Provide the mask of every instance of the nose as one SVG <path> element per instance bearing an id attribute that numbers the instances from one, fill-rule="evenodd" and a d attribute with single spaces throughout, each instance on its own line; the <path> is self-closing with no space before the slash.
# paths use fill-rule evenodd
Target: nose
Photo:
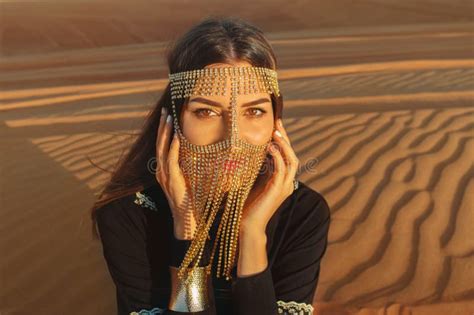
<path id="1" fill-rule="evenodd" d="M 233 124 L 232 119 L 238 120 L 238 116 L 234 118 L 231 110 L 230 108 L 226 110 L 225 110 L 223 114 L 223 131 L 222 135 L 223 139 L 229 139 L 231 138 L 233 133 L 235 134 L 239 130 L 238 121 Z"/>
<path id="2" fill-rule="evenodd" d="M 224 139 L 231 139 L 233 135 L 236 138 L 242 138 L 241 136 L 242 124 L 242 120 L 240 116 L 234 113 L 230 110 L 230 109 L 225 112 L 224 118 L 225 122 L 224 131 L 225 129 L 224 135 Z M 249 139 L 244 139 L 247 140 Z"/>
<path id="3" fill-rule="evenodd" d="M 260 126 L 248 123 L 242 115 L 236 115 L 234 125 L 232 123 L 232 116 L 230 112 L 227 112 L 225 120 L 223 136 L 222 140 L 230 139 L 234 136 L 234 139 L 239 139 L 244 141 L 248 143 L 257 145 L 261 144 L 265 141 L 263 133 L 261 128 L 264 128 L 264 126 Z"/>

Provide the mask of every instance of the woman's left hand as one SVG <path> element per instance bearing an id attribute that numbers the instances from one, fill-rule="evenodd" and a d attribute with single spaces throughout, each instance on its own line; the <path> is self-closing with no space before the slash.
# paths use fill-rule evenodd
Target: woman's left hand
<path id="1" fill-rule="evenodd" d="M 289 139 L 280 119 L 278 118 L 276 131 L 274 131 L 272 144 L 271 142 L 269 150 L 272 156 L 274 168 L 273 173 L 264 178 L 268 178 L 264 184 L 259 186 L 252 190 L 244 205 L 241 221 L 241 233 L 251 232 L 264 235 L 267 224 L 275 212 L 287 197 L 293 193 L 294 189 L 294 181 L 299 165 L 299 161 L 292 147 Z"/>

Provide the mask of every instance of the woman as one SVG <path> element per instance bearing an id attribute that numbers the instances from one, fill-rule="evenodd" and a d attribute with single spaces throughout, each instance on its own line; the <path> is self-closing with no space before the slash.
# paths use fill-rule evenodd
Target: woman
<path id="1" fill-rule="evenodd" d="M 276 59 L 270 45 L 259 29 L 237 18 L 209 18 L 194 27 L 177 42 L 168 57 L 170 83 L 148 118 L 140 135 L 128 153 L 122 160 L 92 210 L 92 218 L 97 224 L 108 269 L 116 287 L 118 314 L 294 314 L 313 314 L 312 304 L 320 272 L 320 262 L 326 250 L 330 213 L 326 200 L 317 192 L 295 179 L 298 161 L 281 120 L 283 104 L 276 78 Z"/>

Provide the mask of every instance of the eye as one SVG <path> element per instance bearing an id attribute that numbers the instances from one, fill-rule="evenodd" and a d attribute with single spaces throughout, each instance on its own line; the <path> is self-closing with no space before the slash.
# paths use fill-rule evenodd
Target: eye
<path id="1" fill-rule="evenodd" d="M 267 112 L 264 109 L 260 108 L 249 108 L 247 111 L 248 115 L 252 117 L 257 117 L 257 118 L 264 115 Z"/>
<path id="2" fill-rule="evenodd" d="M 202 119 L 210 118 L 214 116 L 219 116 L 219 114 L 207 108 L 199 108 L 193 111 L 194 115 L 195 115 L 199 118 L 204 118 Z"/>

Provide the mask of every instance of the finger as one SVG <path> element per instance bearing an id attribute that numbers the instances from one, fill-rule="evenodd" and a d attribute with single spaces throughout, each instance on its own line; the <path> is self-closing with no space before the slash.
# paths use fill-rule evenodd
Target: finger
<path id="1" fill-rule="evenodd" d="M 178 135 L 175 133 L 171 142 L 171 143 L 167 159 L 167 166 L 169 173 L 170 182 L 177 183 L 176 187 L 182 187 L 185 185 L 184 178 L 182 171 L 179 166 L 179 153 L 180 143 Z"/>
<path id="2" fill-rule="evenodd" d="M 285 177 L 286 171 L 285 163 L 278 147 L 273 143 L 271 143 L 270 146 L 269 150 L 271 155 L 272 155 L 274 162 L 273 178 L 276 184 L 282 184 Z"/>
<path id="3" fill-rule="evenodd" d="M 280 118 L 277 120 L 276 129 L 277 130 L 280 132 L 287 143 L 291 145 L 291 143 L 285 128 L 284 129 L 283 123 L 281 118 Z"/>
<path id="4" fill-rule="evenodd" d="M 291 153 L 288 158 L 292 160 L 288 161 L 293 163 L 298 160 L 294 151 L 292 148 L 292 146 L 289 138 L 285 128 L 284 129 L 283 123 L 281 118 L 280 118 L 277 120 L 276 129 L 275 131 L 277 135 L 281 135 L 281 136 L 289 146 L 291 149 Z"/>
<path id="5" fill-rule="evenodd" d="M 161 137 L 160 136 L 162 133 L 163 128 L 165 120 L 166 120 L 167 110 L 165 107 L 162 107 L 161 111 L 159 124 L 157 132 L 156 143 L 156 153 L 158 153 L 158 150 Z"/>
<path id="6" fill-rule="evenodd" d="M 171 123 L 169 119 L 172 116 L 168 115 L 166 110 L 165 113 L 160 120 L 160 125 L 158 138 L 157 149 L 158 163 L 157 167 L 159 171 L 159 175 L 162 179 L 165 183 L 168 176 L 167 175 L 167 166 L 166 164 L 169 147 L 169 140 L 171 129 Z"/>
<path id="7" fill-rule="evenodd" d="M 284 185 L 287 187 L 293 187 L 293 180 L 295 179 L 296 175 L 299 165 L 299 160 L 296 155 L 296 154 L 291 146 L 288 142 L 284 140 L 281 134 L 279 136 L 278 129 L 275 133 L 275 141 L 281 146 L 283 155 L 286 162 L 286 169 L 287 173 L 285 174 Z"/>
<path id="8" fill-rule="evenodd" d="M 284 159 L 288 167 L 298 163 L 299 162 L 295 152 L 294 151 L 291 145 L 285 140 L 284 139 L 283 135 L 278 131 L 280 130 L 276 130 L 274 133 L 274 138 L 276 143 L 281 147 Z"/>
<path id="9" fill-rule="evenodd" d="M 172 116 L 168 113 L 166 120 L 162 136 L 163 145 L 162 149 L 163 155 L 162 154 L 164 170 L 167 177 L 169 177 L 169 170 L 167 164 L 168 157 L 170 148 L 170 144 L 172 136 Z"/>
<path id="10" fill-rule="evenodd" d="M 165 107 L 162 107 L 161 112 L 158 130 L 157 131 L 155 148 L 156 152 L 155 151 L 157 162 L 156 175 L 157 179 L 159 179 L 162 168 L 161 165 L 161 161 L 162 155 L 160 151 L 161 145 L 162 140 L 161 135 L 163 131 L 167 113 L 166 114 L 167 111 Z"/>

